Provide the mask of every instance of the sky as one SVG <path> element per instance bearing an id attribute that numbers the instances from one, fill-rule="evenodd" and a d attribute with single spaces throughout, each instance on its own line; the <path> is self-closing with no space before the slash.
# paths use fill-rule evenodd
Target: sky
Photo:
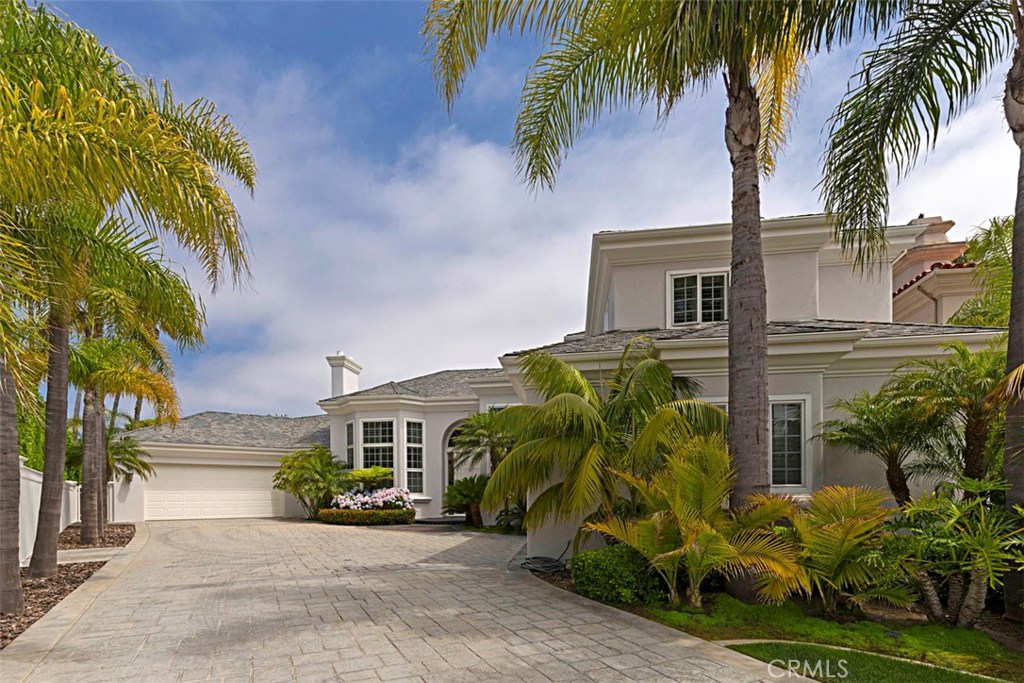
<path id="1" fill-rule="evenodd" d="M 583 328 L 591 235 L 599 230 L 727 222 L 730 210 L 729 164 L 722 133 L 725 104 L 720 88 L 693 95 L 662 124 L 650 110 L 630 109 L 605 117 L 579 140 L 562 167 L 555 190 L 535 192 L 519 182 L 509 150 L 520 88 L 539 47 L 532 38 L 505 38 L 490 45 L 450 115 L 437 96 L 419 30 L 425 6 L 418 2 L 56 2 L 57 11 L 98 36 L 140 75 L 170 80 L 178 99 L 209 98 L 228 114 L 250 143 L 261 173 L 254 196 L 232 188 L 250 243 L 253 284 L 238 290 L 224 283 L 211 293 L 197 265 L 171 246 L 169 252 L 203 294 L 209 323 L 206 349 L 173 359 L 184 415 L 209 410 L 300 416 L 319 412 L 315 402 L 331 393 L 326 356 L 341 350 L 362 364 L 361 388 L 449 368 L 494 367 L 503 353 L 550 343 Z M 992 216 L 1012 213 L 1018 155 L 1001 116 L 999 81 L 994 79 L 910 176 L 892 190 L 890 224 L 904 223 L 922 213 L 956 220 L 955 237 L 962 237 Z M 812 58 L 787 147 L 774 177 L 762 185 L 762 214 L 773 217 L 821 211 L 816 187 L 825 140 L 823 126 L 857 67 L 857 49 Z"/>

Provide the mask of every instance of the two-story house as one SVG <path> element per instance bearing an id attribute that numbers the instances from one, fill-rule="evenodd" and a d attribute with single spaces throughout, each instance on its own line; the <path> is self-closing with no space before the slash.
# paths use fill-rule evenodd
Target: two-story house
<path id="1" fill-rule="evenodd" d="M 763 221 L 763 243 L 767 281 L 772 484 L 776 491 L 802 495 L 829 483 L 885 486 L 883 473 L 871 457 L 826 448 L 814 437 L 816 425 L 833 414 L 829 407 L 836 398 L 878 389 L 901 362 L 943 354 L 942 343 L 958 340 L 978 349 L 1001 331 L 943 324 L 974 289 L 967 264 L 946 268 L 965 248 L 945 238 L 952 222 L 923 218 L 888 229 L 889 247 L 882 264 L 861 272 L 853 267 L 834 241 L 822 214 Z M 541 349 L 565 359 L 596 381 L 616 364 L 627 341 L 641 334 L 653 339 L 661 358 L 677 373 L 700 380 L 704 399 L 724 405 L 727 400 L 728 321 L 730 225 L 709 225 L 596 233 L 593 238 L 585 328 Z M 306 442 L 329 444 L 336 457 L 357 468 L 378 465 L 394 468 L 396 485 L 411 489 L 419 518 L 440 516 L 444 487 L 466 472 L 455 471 L 450 455 L 450 441 L 470 413 L 537 400 L 523 384 L 520 361 L 531 349 L 501 355 L 498 368 L 448 370 L 359 390 L 360 364 L 341 352 L 327 358 L 332 375 L 332 396 L 317 403 L 326 415 L 308 418 L 298 431 L 286 418 L 242 416 L 259 427 L 261 449 L 238 461 L 262 471 L 248 475 L 246 487 L 265 490 L 279 455 Z M 158 467 L 141 507 L 146 518 L 200 517 L 223 513 L 223 508 L 201 502 L 222 495 L 225 484 L 214 484 L 198 494 L 189 488 L 205 471 L 200 455 L 237 442 L 238 415 L 207 413 L 183 419 L 178 429 L 152 428 L 137 433 Z M 530 554 L 559 555 L 576 526 L 553 525 L 530 535 Z M 268 494 L 246 508 L 246 514 L 279 515 L 295 510 L 280 494 Z M 934 287 L 944 270 L 958 271 L 956 286 Z M 206 481 L 229 481 L 227 469 Z M 223 469 L 229 463 L 221 456 L 212 464 Z"/>

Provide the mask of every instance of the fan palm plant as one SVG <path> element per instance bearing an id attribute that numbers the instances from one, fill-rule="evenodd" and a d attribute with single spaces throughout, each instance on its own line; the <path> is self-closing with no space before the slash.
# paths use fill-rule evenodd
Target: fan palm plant
<path id="1" fill-rule="evenodd" d="M 489 466 L 489 471 L 493 472 L 515 444 L 513 440 L 499 429 L 497 416 L 499 411 L 487 410 L 469 416 L 452 442 L 452 450 L 454 457 L 454 466 L 457 468 L 467 466 L 475 467 L 486 458 Z"/>
<path id="2" fill-rule="evenodd" d="M 602 515 L 611 515 L 619 496 L 619 480 L 611 471 L 615 469 L 641 474 L 658 470 L 665 456 L 685 440 L 697 434 L 725 433 L 727 422 L 725 412 L 713 405 L 691 398 L 700 385 L 689 379 L 674 376 L 669 368 L 658 359 L 649 340 L 639 338 L 628 344 L 614 372 L 596 387 L 576 368 L 551 354 L 535 353 L 523 357 L 522 366 L 526 385 L 545 399 L 543 404 L 506 407 L 494 417 L 499 429 L 513 438 L 517 444 L 491 475 L 481 506 L 496 511 L 508 500 L 527 499 L 529 503 L 524 519 L 524 528 L 535 529 L 551 517 L 570 522 L 599 510 Z"/>
<path id="3" fill-rule="evenodd" d="M 915 455 L 932 450 L 938 440 L 936 435 L 946 431 L 947 421 L 943 414 L 935 412 L 925 415 L 912 404 L 884 390 L 874 395 L 864 392 L 849 398 L 838 399 L 833 404 L 831 409 L 845 411 L 847 417 L 827 420 L 821 424 L 819 438 L 829 445 L 845 447 L 874 456 L 884 464 L 888 488 L 896 501 L 901 507 L 910 501 L 907 464 Z"/>
<path id="4" fill-rule="evenodd" d="M 903 13 L 893 32 L 876 48 L 866 53 L 855 82 L 831 118 L 829 146 L 825 156 L 822 196 L 827 212 L 833 217 L 836 237 L 863 255 L 878 255 L 888 218 L 890 167 L 894 165 L 897 182 L 905 177 L 953 119 L 965 112 L 994 72 L 1006 69 L 1003 109 L 1019 157 L 1011 245 L 1008 321 L 1010 334 L 1004 372 L 1009 374 L 1024 363 L 1024 10 L 1017 0 L 965 0 L 957 2 L 915 2 L 902 4 Z M 1009 510 L 1024 503 L 1024 402 L 1010 406 L 1005 425 L 1004 476 L 1011 483 L 1005 499 Z M 1024 615 L 1024 574 L 1017 573 L 1007 581 L 1006 612 L 1019 621 Z"/>
<path id="5" fill-rule="evenodd" d="M 729 399 L 730 439 L 740 476 L 731 501 L 737 505 L 750 494 L 769 490 L 766 289 L 761 239 L 759 175 L 773 172 L 775 155 L 783 143 L 807 55 L 821 46 L 839 44 L 862 29 L 877 30 L 897 2 L 828 0 L 814 3 L 717 0 L 654 2 L 643 0 L 480 2 L 473 0 L 431 0 L 423 30 L 434 61 L 434 72 L 440 94 L 450 108 L 458 97 L 467 76 L 492 36 L 515 32 L 536 34 L 544 46 L 524 86 L 512 145 L 521 175 L 530 186 L 552 187 L 561 162 L 584 128 L 608 111 L 655 101 L 661 118 L 669 116 L 689 93 L 707 91 L 714 83 L 724 81 L 727 102 L 724 134 L 732 168 L 732 259 L 729 304 Z"/>
<path id="6" fill-rule="evenodd" d="M 741 509 L 730 511 L 726 508 L 736 477 L 724 435 L 716 434 L 709 436 L 697 436 L 669 456 L 663 469 L 646 479 L 623 472 L 616 473 L 618 477 L 641 495 L 651 515 L 647 518 L 635 519 L 612 518 L 586 525 L 589 529 L 603 533 L 631 546 L 644 556 L 666 583 L 672 605 L 679 605 L 678 576 L 681 570 L 685 578 L 685 597 L 690 608 L 698 608 L 702 605 L 701 583 L 713 573 L 728 575 L 740 573 L 753 574 L 763 599 L 780 601 L 799 586 L 800 568 L 796 561 L 796 549 L 773 530 L 773 525 L 791 514 L 794 506 L 788 498 L 756 494 Z"/>
<path id="7" fill-rule="evenodd" d="M 834 615 L 842 599 L 859 605 L 871 600 L 879 600 L 898 605 L 910 604 L 913 598 L 904 584 L 897 580 L 900 571 L 884 561 L 885 542 L 891 533 L 886 525 L 895 510 L 884 506 L 885 494 L 880 491 L 856 487 L 829 486 L 814 492 L 807 506 L 799 509 L 791 518 L 791 526 L 782 531 L 799 549 L 799 561 L 804 575 L 801 581 L 811 597 L 820 599 L 825 614 Z"/>

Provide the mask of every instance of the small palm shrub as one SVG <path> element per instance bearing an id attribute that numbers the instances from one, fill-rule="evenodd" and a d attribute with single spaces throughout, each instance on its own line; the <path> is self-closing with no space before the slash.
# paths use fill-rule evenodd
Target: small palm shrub
<path id="1" fill-rule="evenodd" d="M 583 551 L 575 554 L 570 562 L 570 572 L 574 588 L 583 596 L 606 603 L 615 604 L 655 601 L 663 598 L 665 593 L 664 586 L 642 555 L 628 545 L 617 544 L 598 549 Z"/>
<path id="2" fill-rule="evenodd" d="M 378 466 L 360 469 L 353 469 L 347 476 L 348 481 L 353 485 L 357 485 L 366 490 L 371 491 L 392 486 L 394 477 L 392 469 Z"/>
<path id="3" fill-rule="evenodd" d="M 523 524 L 526 511 L 526 506 L 524 502 L 517 502 L 501 510 L 496 516 L 495 521 L 495 525 L 500 528 L 503 532 L 511 534 L 521 534 L 525 531 Z"/>
<path id="4" fill-rule="evenodd" d="M 468 522 L 475 526 L 483 526 L 483 522 L 480 507 L 489 478 L 487 475 L 477 475 L 457 480 L 450 484 L 445 492 L 443 500 L 443 511 L 447 514 L 466 514 Z"/>
<path id="5" fill-rule="evenodd" d="M 825 615 L 834 615 L 841 601 L 856 605 L 872 600 L 880 600 L 896 605 L 909 605 L 914 599 L 903 579 L 904 574 L 900 558 L 887 551 L 893 532 L 888 523 L 896 509 L 884 507 L 887 496 L 882 491 L 859 487 L 829 486 L 812 493 L 809 504 L 791 516 L 791 526 L 780 530 L 781 534 L 789 539 L 799 548 L 800 580 L 805 592 L 813 599 L 819 599 Z"/>
<path id="6" fill-rule="evenodd" d="M 319 510 L 328 507 L 332 498 L 347 485 L 346 469 L 343 464 L 335 459 L 328 448 L 321 446 L 314 446 L 282 457 L 280 467 L 273 477 L 273 487 L 291 494 L 299 501 L 308 519 L 316 519 Z"/>

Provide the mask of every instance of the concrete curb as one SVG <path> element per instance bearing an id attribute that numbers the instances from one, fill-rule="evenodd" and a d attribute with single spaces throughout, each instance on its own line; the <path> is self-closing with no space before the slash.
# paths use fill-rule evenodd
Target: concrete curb
<path id="1" fill-rule="evenodd" d="M 557 587 L 537 577 L 531 572 L 517 566 L 510 571 L 522 581 L 541 586 L 552 595 L 556 593 L 563 598 L 574 602 L 591 610 L 603 611 L 612 619 L 625 623 L 655 638 L 687 650 L 707 660 L 711 666 L 717 667 L 726 666 L 743 671 L 762 680 L 772 680 L 769 664 L 730 649 L 719 643 L 708 641 L 626 611 L 584 597 L 577 594 Z M 786 682 L 802 682 L 813 683 L 812 679 L 792 674 L 785 677 Z"/>
<path id="2" fill-rule="evenodd" d="M 136 526 L 136 532 L 129 544 L 122 548 L 102 567 L 0 652 L 0 668 L 4 673 L 4 681 L 23 681 L 32 673 L 92 605 L 133 563 L 137 555 L 147 543 L 150 535 L 148 525 L 140 521 Z"/>

